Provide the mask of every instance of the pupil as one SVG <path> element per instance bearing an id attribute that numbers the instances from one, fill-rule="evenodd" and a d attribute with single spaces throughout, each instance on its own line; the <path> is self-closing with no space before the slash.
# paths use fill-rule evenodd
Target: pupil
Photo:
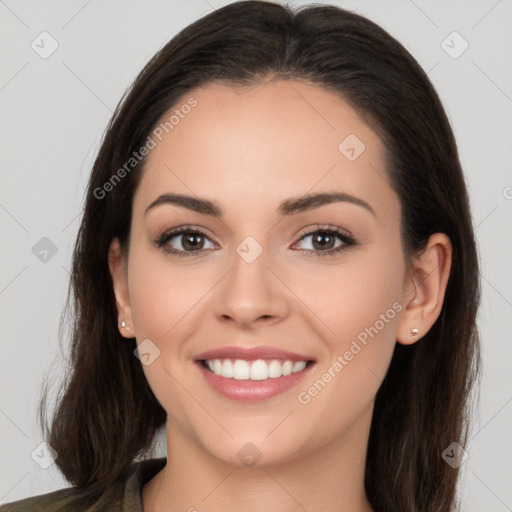
<path id="1" fill-rule="evenodd" d="M 315 237 L 314 238 L 314 246 L 317 242 L 319 244 L 319 248 L 321 249 L 325 249 L 326 248 L 325 246 L 331 242 L 332 242 L 333 238 L 330 234 L 325 233 L 323 234 L 319 234 Z M 327 239 L 327 243 L 322 243 L 318 241 L 322 239 Z"/>
<path id="2" fill-rule="evenodd" d="M 194 239 L 201 238 L 201 235 L 195 234 L 190 234 L 184 238 L 185 241 L 183 245 L 186 250 L 187 246 L 193 250 L 197 249 L 197 248 L 200 244 L 201 243 L 197 243 L 191 242 L 193 243 L 189 242 Z"/>

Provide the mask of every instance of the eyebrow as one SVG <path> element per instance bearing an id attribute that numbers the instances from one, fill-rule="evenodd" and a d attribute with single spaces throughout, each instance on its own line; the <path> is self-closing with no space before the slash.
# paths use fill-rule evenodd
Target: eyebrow
<path id="1" fill-rule="evenodd" d="M 295 198 L 291 198 L 281 202 L 277 210 L 280 216 L 288 216 L 311 210 L 322 206 L 336 202 L 347 202 L 361 207 L 367 210 L 377 219 L 377 216 L 373 208 L 365 201 L 359 198 L 349 194 L 340 192 L 322 193 L 311 194 Z M 171 204 L 183 207 L 201 214 L 212 216 L 216 218 L 223 218 L 223 211 L 217 203 L 204 199 L 187 195 L 171 193 L 167 193 L 161 195 L 146 208 L 144 215 L 153 208 L 165 204 Z"/>

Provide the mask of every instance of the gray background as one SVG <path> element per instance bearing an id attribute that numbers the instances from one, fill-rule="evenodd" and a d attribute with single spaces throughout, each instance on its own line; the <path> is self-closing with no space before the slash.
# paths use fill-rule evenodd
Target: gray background
<path id="1" fill-rule="evenodd" d="M 72 247 L 79 224 L 85 185 L 104 130 L 118 100 L 148 59 L 179 30 L 197 18 L 229 2 L 217 0 L 169 1 L 32 1 L 0 0 L 0 61 L 1 155 L 0 222 L 2 237 L 0 248 L 1 380 L 0 419 L 0 504 L 68 486 L 53 464 L 44 470 L 31 457 L 42 441 L 35 414 L 44 375 L 58 383 L 63 364 L 59 358 L 58 326 L 67 288 Z M 482 306 L 478 320 L 482 338 L 484 371 L 480 404 L 459 489 L 463 511 L 512 511 L 512 445 L 510 435 L 512 420 L 512 320 L 512 278 L 510 270 L 512 251 L 512 0 L 450 1 L 441 0 L 351 1 L 328 1 L 368 16 L 394 35 L 417 58 L 437 88 L 453 126 L 467 177 L 482 264 Z M 51 39 L 39 35 L 46 30 L 58 44 L 58 49 L 44 60 L 31 46 L 33 40 L 39 52 L 51 50 Z M 49 243 L 40 239 L 47 237 L 58 252 L 40 253 Z M 470 46 L 460 55 L 465 43 L 451 32 L 457 31 Z M 161 455 L 165 455 L 165 444 L 160 445 Z M 289 2 L 298 6 L 308 2 Z"/>

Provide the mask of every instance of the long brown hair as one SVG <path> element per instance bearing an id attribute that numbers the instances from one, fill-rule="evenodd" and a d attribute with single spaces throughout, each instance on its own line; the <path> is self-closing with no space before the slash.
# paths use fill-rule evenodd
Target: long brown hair
<path id="1" fill-rule="evenodd" d="M 49 428 L 45 414 L 47 391 L 45 386 L 38 415 L 47 441 L 59 453 L 55 463 L 68 481 L 76 486 L 76 503 L 91 504 L 120 481 L 134 459 L 150 456 L 155 436 L 166 423 L 166 414 L 149 387 L 139 360 L 134 356 L 135 340 L 126 341 L 118 331 L 116 306 L 107 259 L 109 243 L 117 236 L 125 252 L 128 248 L 133 199 L 144 164 L 144 158 L 105 192 L 104 186 L 141 146 L 164 116 L 195 88 L 215 82 L 231 86 L 256 84 L 269 79 L 290 79 L 314 82 L 342 97 L 375 129 L 387 147 L 387 169 L 391 185 L 398 195 L 402 206 L 402 239 L 406 256 L 421 251 L 432 233 L 447 233 L 453 245 L 452 268 L 440 317 L 422 340 L 409 346 L 397 344 L 390 366 L 376 397 L 366 462 L 365 487 L 370 504 L 379 512 L 448 512 L 455 499 L 459 470 L 448 465 L 440 454 L 453 442 L 466 445 L 470 423 L 472 383 L 480 376 L 480 353 L 476 319 L 480 289 L 477 252 L 465 183 L 452 130 L 440 100 L 424 71 L 406 49 L 378 25 L 359 15 L 334 6 L 306 6 L 296 9 L 264 1 L 243 1 L 227 5 L 189 25 L 161 49 L 143 69 L 116 108 L 93 167 L 86 193 L 85 207 L 74 250 L 66 312 L 72 317 L 70 358 L 67 375 Z"/>

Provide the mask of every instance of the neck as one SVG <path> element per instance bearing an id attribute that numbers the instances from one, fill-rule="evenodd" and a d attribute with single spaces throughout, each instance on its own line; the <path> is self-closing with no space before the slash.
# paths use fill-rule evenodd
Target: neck
<path id="1" fill-rule="evenodd" d="M 259 512 L 266 508 L 275 512 L 311 512 L 329 510 L 343 512 L 374 512 L 367 499 L 364 488 L 364 473 L 367 446 L 372 409 L 363 413 L 344 435 L 308 453 L 279 464 L 268 465 L 258 464 L 252 467 L 230 465 L 209 454 L 189 436 L 168 420 L 167 429 L 167 466 L 144 487 L 142 496 L 144 512 L 203 511 L 216 512 L 239 509 L 248 512 Z"/>

